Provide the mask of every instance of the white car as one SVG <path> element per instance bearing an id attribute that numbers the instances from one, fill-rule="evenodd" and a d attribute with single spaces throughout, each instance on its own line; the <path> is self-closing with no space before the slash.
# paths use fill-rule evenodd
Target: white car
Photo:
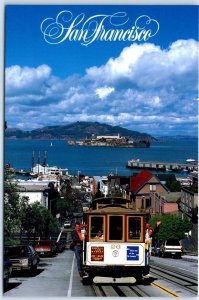
<path id="1" fill-rule="evenodd" d="M 178 258 L 181 258 L 182 250 L 182 246 L 180 244 L 179 240 L 175 239 L 171 239 L 163 241 L 161 245 L 160 246 L 159 252 L 159 256 L 165 257 L 166 256 L 170 256 Z"/>

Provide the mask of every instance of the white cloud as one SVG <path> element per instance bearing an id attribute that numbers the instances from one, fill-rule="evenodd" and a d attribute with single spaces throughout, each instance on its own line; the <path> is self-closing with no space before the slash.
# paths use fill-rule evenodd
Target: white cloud
<path id="1" fill-rule="evenodd" d="M 98 82 L 109 83 L 117 83 L 121 80 L 128 80 L 133 84 L 143 89 L 170 86 L 175 83 L 175 80 L 182 80 L 182 75 L 186 76 L 191 72 L 197 72 L 198 44 L 195 40 L 179 40 L 172 44 L 169 49 L 163 50 L 158 46 L 146 43 L 144 44 L 133 44 L 129 47 L 124 48 L 120 55 L 116 59 L 110 58 L 106 64 L 100 67 L 92 67 L 86 70 L 87 78 Z"/>
<path id="2" fill-rule="evenodd" d="M 51 75 L 51 69 L 49 66 L 45 65 L 38 66 L 37 68 L 23 67 L 21 67 L 17 65 L 6 68 L 6 75 L 5 73 L 6 81 L 6 94 L 9 95 L 24 94 L 28 94 L 34 92 L 35 94 L 43 92 L 42 91 L 42 90 L 44 83 L 48 80 Z"/>
<path id="3" fill-rule="evenodd" d="M 115 89 L 113 87 L 109 87 L 105 86 L 103 87 L 97 88 L 95 92 L 96 92 L 96 94 L 99 98 L 103 100 L 104 99 L 109 95 L 114 92 Z"/>
<path id="4" fill-rule="evenodd" d="M 197 94 L 198 76 L 197 72 L 198 60 L 198 43 L 193 40 L 178 40 L 167 49 L 163 49 L 153 44 L 134 44 L 123 49 L 118 57 L 109 59 L 106 64 L 99 67 L 94 66 L 86 70 L 86 76 L 72 75 L 64 79 L 60 79 L 54 76 L 50 67 L 46 65 L 41 65 L 36 68 L 13 66 L 6 69 L 6 118 L 9 127 L 15 127 L 18 123 L 22 129 L 41 127 L 47 125 L 69 123 L 77 121 L 96 121 L 125 127 L 134 130 L 147 131 L 147 128 L 152 133 L 171 130 L 184 130 L 190 133 L 190 127 L 196 134 L 197 130 Z"/>

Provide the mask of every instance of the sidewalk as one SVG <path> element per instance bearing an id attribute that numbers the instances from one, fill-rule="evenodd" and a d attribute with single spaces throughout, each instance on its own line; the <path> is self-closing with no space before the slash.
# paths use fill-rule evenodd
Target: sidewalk
<path id="1" fill-rule="evenodd" d="M 184 254 L 183 256 L 182 254 L 182 259 L 187 261 L 198 262 L 198 255 Z"/>

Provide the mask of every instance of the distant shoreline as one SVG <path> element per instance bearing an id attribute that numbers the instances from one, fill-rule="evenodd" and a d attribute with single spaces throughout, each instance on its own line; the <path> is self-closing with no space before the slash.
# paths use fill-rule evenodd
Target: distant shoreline
<path id="1" fill-rule="evenodd" d="M 153 143 L 163 142 L 172 141 L 181 141 L 198 140 L 198 137 L 190 136 L 192 137 L 174 137 L 170 136 L 172 137 L 157 137 L 156 140 L 154 140 L 150 141 L 151 145 Z M 68 146 L 67 139 L 65 138 L 28 138 L 10 137 L 4 137 L 5 140 L 32 140 L 55 141 L 59 141 L 61 140 L 66 141 L 66 142 Z"/>

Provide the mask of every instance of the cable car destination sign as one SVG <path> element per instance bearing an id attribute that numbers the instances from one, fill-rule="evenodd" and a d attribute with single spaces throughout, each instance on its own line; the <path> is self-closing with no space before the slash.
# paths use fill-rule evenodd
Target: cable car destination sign
<path id="1" fill-rule="evenodd" d="M 146 42 L 157 34 L 160 26 L 157 20 L 153 19 L 147 15 L 142 15 L 133 21 L 129 18 L 126 12 L 117 12 L 113 14 L 98 14 L 88 17 L 83 13 L 74 16 L 72 12 L 68 10 L 62 10 L 55 18 L 49 17 L 43 20 L 40 26 L 44 39 L 48 44 L 59 44 L 67 41 L 72 42 L 80 42 L 81 45 L 88 46 L 96 41 L 105 42 L 132 42 L 136 41 L 141 42 Z"/>

